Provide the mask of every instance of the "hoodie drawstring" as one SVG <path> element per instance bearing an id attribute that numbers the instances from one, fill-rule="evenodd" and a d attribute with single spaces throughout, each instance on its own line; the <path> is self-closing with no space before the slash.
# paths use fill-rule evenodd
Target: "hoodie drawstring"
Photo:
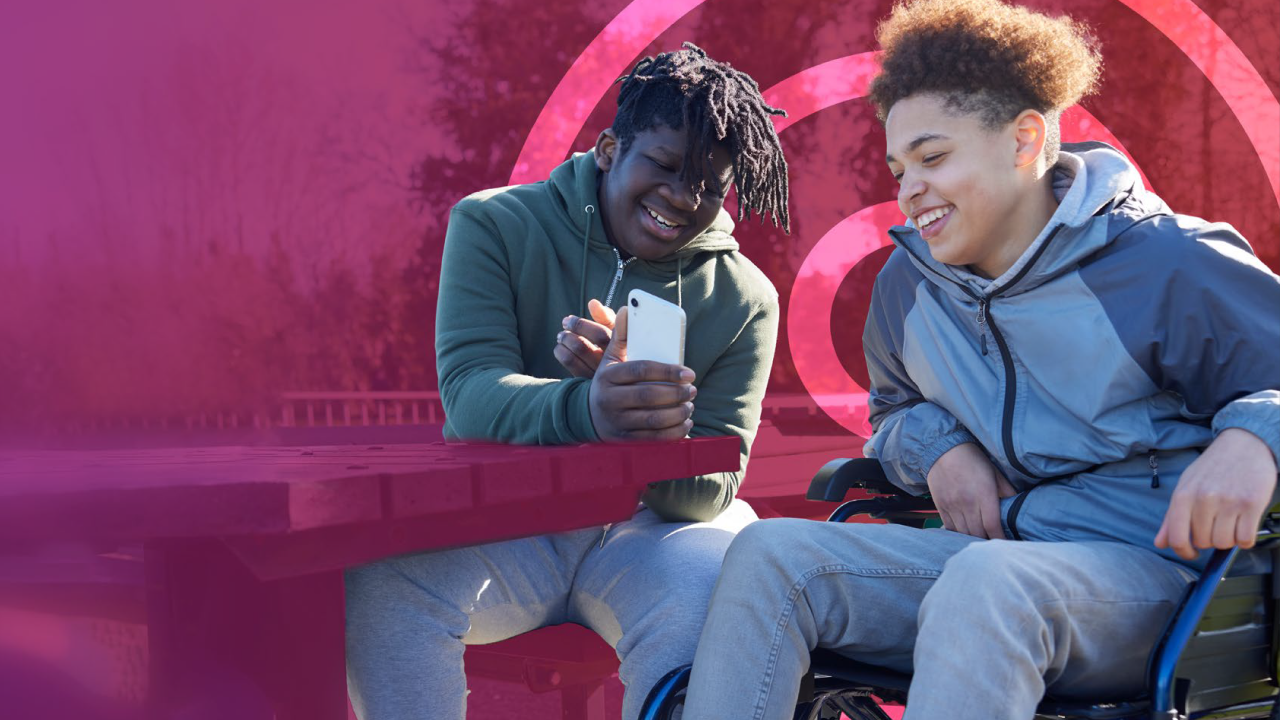
<path id="1" fill-rule="evenodd" d="M 582 262 L 580 276 L 580 305 L 584 317 L 589 317 L 586 287 L 589 250 L 589 238 L 595 207 L 589 204 L 584 207 L 584 212 L 588 215 L 583 235 L 582 248 Z M 682 295 L 683 257 L 677 257 L 676 285 L 677 293 L 677 306 L 683 308 Z M 632 257 L 623 262 L 614 248 L 620 267 L 605 305 L 611 305 L 612 296 L 623 267 L 636 259 Z"/>
<path id="2" fill-rule="evenodd" d="M 677 261 L 677 306 L 682 308 L 682 280 L 683 258 L 678 256 Z"/>
<path id="3" fill-rule="evenodd" d="M 583 235 L 583 243 L 582 264 L 580 276 L 580 307 L 584 317 L 589 317 L 589 311 L 587 304 L 586 283 L 589 248 L 589 235 L 595 210 L 593 205 L 589 204 L 584 207 L 584 210 L 587 215 L 587 220 Z"/>

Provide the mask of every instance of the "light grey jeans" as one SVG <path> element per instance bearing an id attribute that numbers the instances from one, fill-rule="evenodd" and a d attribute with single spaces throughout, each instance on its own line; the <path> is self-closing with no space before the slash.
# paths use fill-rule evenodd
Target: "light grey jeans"
<path id="1" fill-rule="evenodd" d="M 684 715 L 684 720 L 790 720 L 812 648 L 829 648 L 854 659 L 914 673 L 905 720 L 1029 720 L 1045 692 L 1099 699 L 1141 690 L 1147 656 L 1193 573 L 1143 548 L 1112 542 L 1022 542 L 978 539 L 946 530 L 920 530 L 899 526 L 778 519 L 757 522 L 741 532 L 728 552 L 697 653 Z"/>
<path id="2" fill-rule="evenodd" d="M 735 534 L 756 517 L 747 504 L 739 500 L 712 522 L 701 523 L 665 523 L 647 508 L 603 534 L 602 527 L 453 550 L 401 556 L 351 570 L 346 575 L 348 689 L 360 720 L 459 720 L 465 717 L 464 645 L 492 643 L 548 625 L 572 622 L 591 628 L 614 647 L 621 662 L 619 676 L 625 686 L 624 715 L 633 719 L 653 685 L 671 669 L 691 662 L 722 560 Z"/>

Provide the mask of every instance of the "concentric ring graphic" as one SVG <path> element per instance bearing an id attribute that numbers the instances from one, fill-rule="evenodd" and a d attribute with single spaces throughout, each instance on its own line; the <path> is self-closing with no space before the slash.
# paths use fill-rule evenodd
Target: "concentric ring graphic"
<path id="1" fill-rule="evenodd" d="M 805 257 L 793 284 L 786 321 L 791 353 L 799 379 L 815 402 L 833 420 L 854 435 L 868 436 L 866 392 L 847 372 L 838 357 L 831 333 L 833 305 L 841 281 L 859 262 L 889 242 L 886 229 L 903 221 L 894 201 L 861 208 L 827 231 Z M 588 118 L 614 82 L 644 49 L 689 13 L 701 6 L 706 0 L 633 0 L 597 35 L 565 74 L 541 111 L 521 151 L 510 178 L 511 185 L 544 179 L 569 153 Z M 1274 200 L 1280 205 L 1280 101 L 1270 92 L 1264 79 L 1231 38 L 1191 0 L 1118 0 L 1166 37 L 1201 71 L 1241 125 L 1266 174 Z M 831 60 L 798 73 L 763 91 L 770 104 L 788 109 L 788 117 L 774 119 L 779 133 L 821 110 L 864 97 L 876 69 L 875 53 L 867 52 Z M 1067 112 L 1062 123 L 1063 141 L 1099 139 L 1121 149 L 1142 172 L 1140 164 L 1102 123 L 1080 106 Z M 794 338 L 810 339 L 802 353 Z"/>

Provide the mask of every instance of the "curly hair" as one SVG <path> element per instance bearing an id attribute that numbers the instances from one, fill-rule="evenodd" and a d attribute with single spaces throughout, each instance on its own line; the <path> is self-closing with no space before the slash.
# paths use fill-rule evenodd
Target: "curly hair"
<path id="1" fill-rule="evenodd" d="M 896 102 L 919 93 L 940 95 L 949 109 L 978 116 L 986 127 L 993 129 L 1010 122 L 1022 111 L 1032 108 L 1045 116 L 1048 126 L 1045 152 L 1050 164 L 1056 162 L 1060 140 L 1059 121 L 1062 111 L 1097 89 L 1101 68 L 1098 40 L 1085 25 L 1067 16 L 1053 17 L 996 0 L 908 0 L 895 6 L 889 18 L 879 25 L 876 37 L 882 49 L 880 72 L 871 84 L 870 98 L 882 123 Z"/>
<path id="2" fill-rule="evenodd" d="M 771 116 L 786 116 L 786 112 L 765 103 L 755 79 L 725 63 L 715 61 L 696 45 L 686 42 L 681 50 L 641 59 L 630 73 L 616 80 L 621 85 L 613 127 L 624 153 L 638 132 L 648 130 L 660 123 L 674 129 L 688 128 L 690 141 L 682 164 L 682 179 L 699 192 L 705 185 L 702 158 L 707 157 L 712 143 L 720 140 L 728 144 L 738 196 L 738 220 L 750 219 L 753 209 L 763 218 L 771 215 L 775 224 L 789 232 L 788 184 L 787 164 Z"/>

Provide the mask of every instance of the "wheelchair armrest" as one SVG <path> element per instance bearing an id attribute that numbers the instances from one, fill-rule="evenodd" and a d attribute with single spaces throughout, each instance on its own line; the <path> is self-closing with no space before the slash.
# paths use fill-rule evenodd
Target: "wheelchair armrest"
<path id="1" fill-rule="evenodd" d="M 839 458 L 829 462 L 820 469 L 811 482 L 805 497 L 809 500 L 836 502 L 843 500 L 850 489 L 860 488 L 877 495 L 907 495 L 889 481 L 880 463 L 875 458 Z"/>

